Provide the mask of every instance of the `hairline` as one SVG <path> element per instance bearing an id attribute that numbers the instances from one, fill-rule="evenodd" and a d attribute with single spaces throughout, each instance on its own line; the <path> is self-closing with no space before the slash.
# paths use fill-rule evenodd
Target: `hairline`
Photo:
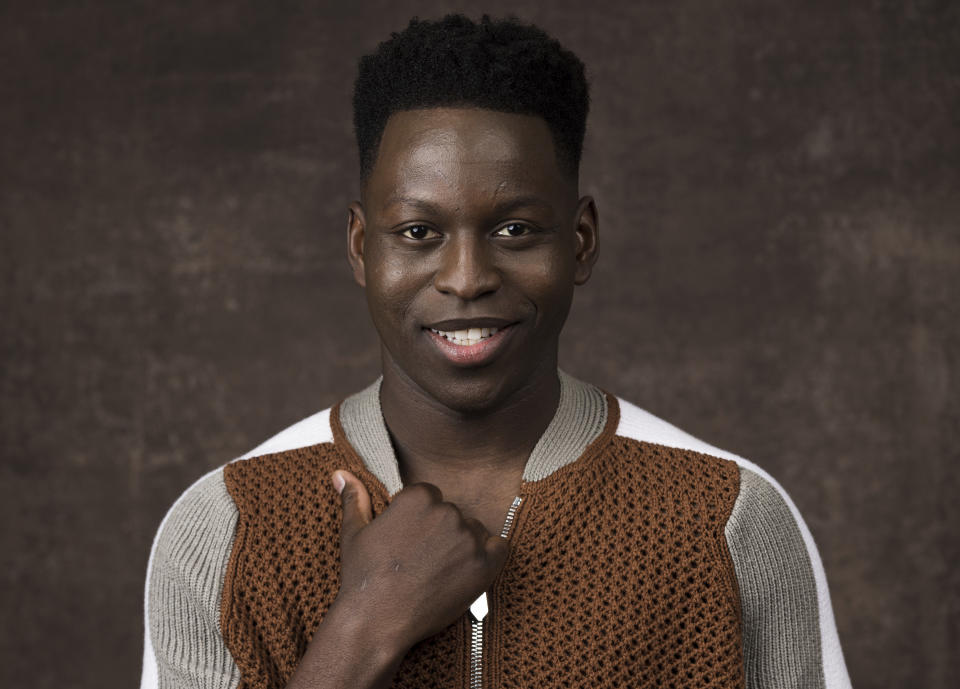
<path id="1" fill-rule="evenodd" d="M 467 101 L 456 103 L 442 103 L 412 107 L 397 108 L 391 111 L 384 122 L 372 147 L 373 155 L 368 169 L 364 171 L 364 166 L 362 160 L 359 173 L 361 188 L 365 188 L 368 181 L 379 159 L 382 139 L 390 120 L 398 113 L 412 113 L 439 110 L 472 110 L 524 116 L 536 118 L 545 124 L 550 135 L 555 160 L 562 175 L 566 177 L 579 189 L 579 162 L 573 162 L 561 153 L 563 147 L 558 144 L 557 136 L 547 119 L 537 112 L 522 112 L 500 109 Z"/>

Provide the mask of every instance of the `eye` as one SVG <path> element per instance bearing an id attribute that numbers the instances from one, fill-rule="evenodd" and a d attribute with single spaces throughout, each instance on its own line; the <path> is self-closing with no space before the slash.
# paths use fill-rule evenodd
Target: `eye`
<path id="1" fill-rule="evenodd" d="M 414 225 L 406 228 L 401 232 L 402 236 L 416 240 L 423 240 L 432 238 L 438 235 L 436 232 L 430 228 L 424 225 Z"/>
<path id="2" fill-rule="evenodd" d="M 532 232 L 531 228 L 527 225 L 522 223 L 509 223 L 496 231 L 494 236 L 507 237 L 518 237 L 527 235 Z"/>

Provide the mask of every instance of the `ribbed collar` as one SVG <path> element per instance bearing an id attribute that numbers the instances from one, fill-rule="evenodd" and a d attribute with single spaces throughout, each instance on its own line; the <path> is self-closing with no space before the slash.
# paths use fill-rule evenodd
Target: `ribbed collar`
<path id="1" fill-rule="evenodd" d="M 558 370 L 561 388 L 560 399 L 556 413 L 530 455 L 524 469 L 523 480 L 529 482 L 542 480 L 560 468 L 577 460 L 593 440 L 603 431 L 608 418 L 607 398 L 601 391 Z M 403 489 L 398 463 L 383 418 L 380 402 L 380 389 L 383 378 L 378 378 L 372 385 L 341 402 L 339 410 L 339 419 L 346 437 L 366 466 L 383 484 L 391 496 Z"/>

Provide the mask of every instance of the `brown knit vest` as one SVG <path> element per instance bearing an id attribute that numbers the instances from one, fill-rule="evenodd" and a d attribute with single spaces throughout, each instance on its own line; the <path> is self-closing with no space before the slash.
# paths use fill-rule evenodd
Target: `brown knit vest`
<path id="1" fill-rule="evenodd" d="M 490 607 L 484 634 L 484 687 L 744 687 L 742 640 L 738 588 L 723 531 L 739 491 L 739 469 L 732 461 L 614 436 L 618 415 L 617 401 L 610 396 L 607 427 L 577 460 L 540 481 L 523 484 L 521 505 L 511 536 L 511 555 L 488 596 Z M 345 437 L 335 408 L 331 414 L 334 442 L 232 463 L 225 468 L 225 482 L 240 514 L 223 590 L 220 628 L 242 674 L 241 689 L 282 689 L 291 677 L 314 632 L 339 590 L 340 502 L 328 479 L 334 469 L 349 468 L 369 489 L 376 515 L 389 503 L 386 489 L 365 467 Z M 466 614 L 443 632 L 418 644 L 405 657 L 394 680 L 393 687 L 468 687 L 469 620 Z"/>

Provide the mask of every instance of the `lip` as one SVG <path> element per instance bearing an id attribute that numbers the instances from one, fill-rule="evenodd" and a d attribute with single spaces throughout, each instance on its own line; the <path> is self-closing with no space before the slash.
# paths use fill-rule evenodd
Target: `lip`
<path id="1" fill-rule="evenodd" d="M 494 334 L 473 345 L 458 345 L 426 327 L 424 331 L 444 357 L 451 363 L 458 366 L 473 367 L 481 366 L 490 362 L 505 345 L 509 341 L 514 329 L 510 323 L 505 321 L 499 321 L 507 325 L 480 325 L 485 319 L 477 319 L 469 321 L 444 321 L 440 323 L 446 327 L 429 326 L 438 330 L 463 329 L 450 327 L 451 324 L 461 325 L 466 324 L 476 327 L 497 327 L 498 331 Z"/>

